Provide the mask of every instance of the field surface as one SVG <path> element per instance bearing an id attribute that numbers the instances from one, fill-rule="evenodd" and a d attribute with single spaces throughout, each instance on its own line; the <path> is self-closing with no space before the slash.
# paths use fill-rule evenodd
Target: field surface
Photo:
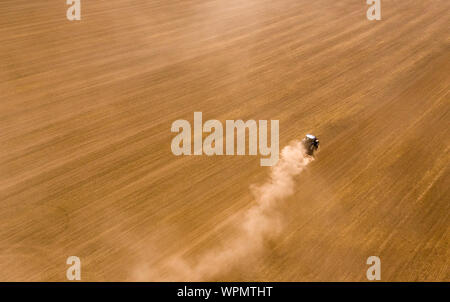
<path id="1" fill-rule="evenodd" d="M 67 257 L 74 255 L 81 259 L 83 281 L 183 280 L 222 281 L 366 281 L 367 257 L 380 256 L 382 281 L 450 281 L 450 194 L 449 190 L 450 96 L 450 0 L 382 1 L 380 21 L 367 21 L 365 1 L 299 0 L 157 0 L 81 1 L 81 21 L 67 21 L 65 1 L 1 0 L 0 13 L 0 281 L 66 281 Z M 248 247 L 243 239 L 235 255 L 232 247 L 242 235 L 242 218 L 256 203 L 250 187 L 267 182 L 271 168 L 260 166 L 260 156 L 174 156 L 171 151 L 171 123 L 179 118 L 193 122 L 194 111 L 201 111 L 204 119 L 280 120 L 280 149 L 310 132 L 320 137 L 321 145 L 317 158 L 295 179 L 294 192 L 273 205 L 273 214 L 279 232 L 264 231 L 257 246 Z"/>

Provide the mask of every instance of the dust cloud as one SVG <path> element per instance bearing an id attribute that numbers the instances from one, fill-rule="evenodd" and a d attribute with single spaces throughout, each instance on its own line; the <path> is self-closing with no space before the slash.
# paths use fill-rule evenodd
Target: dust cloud
<path id="1" fill-rule="evenodd" d="M 299 175 L 313 159 L 305 153 L 303 145 L 300 141 L 294 141 L 282 149 L 280 161 L 271 168 L 270 178 L 261 185 L 252 185 L 250 188 L 255 198 L 255 204 L 243 212 L 236 226 L 238 230 L 235 236 L 230 239 L 225 245 L 211 249 L 199 257 L 194 265 L 179 256 L 168 259 L 160 269 L 146 269 L 142 266 L 134 272 L 134 277 L 139 280 L 170 281 L 208 281 L 233 268 L 244 258 L 263 251 L 266 240 L 277 238 L 282 230 L 282 218 L 277 214 L 277 210 L 285 199 L 294 193 L 295 183 L 295 176 Z"/>

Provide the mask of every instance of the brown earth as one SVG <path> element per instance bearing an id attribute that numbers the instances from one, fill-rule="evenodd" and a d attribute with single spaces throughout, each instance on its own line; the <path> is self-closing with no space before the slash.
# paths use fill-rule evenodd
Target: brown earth
<path id="1" fill-rule="evenodd" d="M 165 264 L 176 255 L 195 267 L 207 252 L 226 245 L 239 235 L 238 217 L 255 202 L 249 186 L 264 182 L 271 169 L 259 166 L 259 156 L 207 156 L 175 157 L 171 152 L 171 123 L 177 119 L 193 120 L 193 111 L 202 111 L 204 119 L 278 119 L 280 123 L 280 148 L 312 131 L 322 140 L 319 155 L 296 180 L 295 194 L 279 204 L 275 214 L 283 218 L 282 234 L 267 241 L 261 250 L 251 251 L 208 280 L 287 281 L 366 281 L 367 258 L 372 255 L 381 257 L 382 281 L 450 281 L 449 268 L 449 166 L 450 2 L 445 0 L 382 1 L 382 21 L 367 21 L 365 1 L 297 0 L 210 0 L 130 0 L 82 1 L 82 21 L 66 20 L 66 1 L 2 0 L 0 6 L 0 281 L 65 281 L 67 256 L 76 255 L 82 259 L 82 281 L 166 280 L 195 280 L 199 276 L 169 275 Z"/>

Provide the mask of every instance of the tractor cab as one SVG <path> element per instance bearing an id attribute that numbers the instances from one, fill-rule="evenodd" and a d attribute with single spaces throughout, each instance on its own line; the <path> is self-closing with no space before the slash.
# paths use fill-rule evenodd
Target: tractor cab
<path id="1" fill-rule="evenodd" d="M 315 136 L 311 134 L 307 134 L 305 138 L 302 141 L 305 148 L 306 152 L 308 155 L 313 156 L 315 151 L 318 149 L 319 145 L 319 141 L 316 136 Z"/>

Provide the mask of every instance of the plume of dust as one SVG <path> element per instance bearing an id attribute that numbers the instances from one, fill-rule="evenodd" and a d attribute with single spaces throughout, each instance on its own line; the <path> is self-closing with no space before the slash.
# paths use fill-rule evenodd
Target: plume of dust
<path id="1" fill-rule="evenodd" d="M 260 186 L 251 185 L 251 189 L 256 201 L 254 205 L 244 212 L 241 220 L 238 224 L 239 232 L 227 245 L 213 249 L 201 256 L 196 265 L 192 266 L 182 258 L 178 256 L 168 261 L 163 269 L 153 273 L 141 271 L 135 274 L 138 279 L 145 279 L 151 278 L 157 280 L 166 279 L 170 281 L 178 280 L 185 281 L 205 281 L 236 266 L 238 261 L 250 254 L 260 252 L 264 247 L 265 240 L 276 238 L 282 229 L 279 217 L 276 216 L 277 205 L 285 199 L 294 193 L 294 177 L 300 174 L 313 158 L 306 155 L 303 145 L 300 141 L 294 141 L 281 150 L 281 158 L 271 169 L 270 178 Z"/>

